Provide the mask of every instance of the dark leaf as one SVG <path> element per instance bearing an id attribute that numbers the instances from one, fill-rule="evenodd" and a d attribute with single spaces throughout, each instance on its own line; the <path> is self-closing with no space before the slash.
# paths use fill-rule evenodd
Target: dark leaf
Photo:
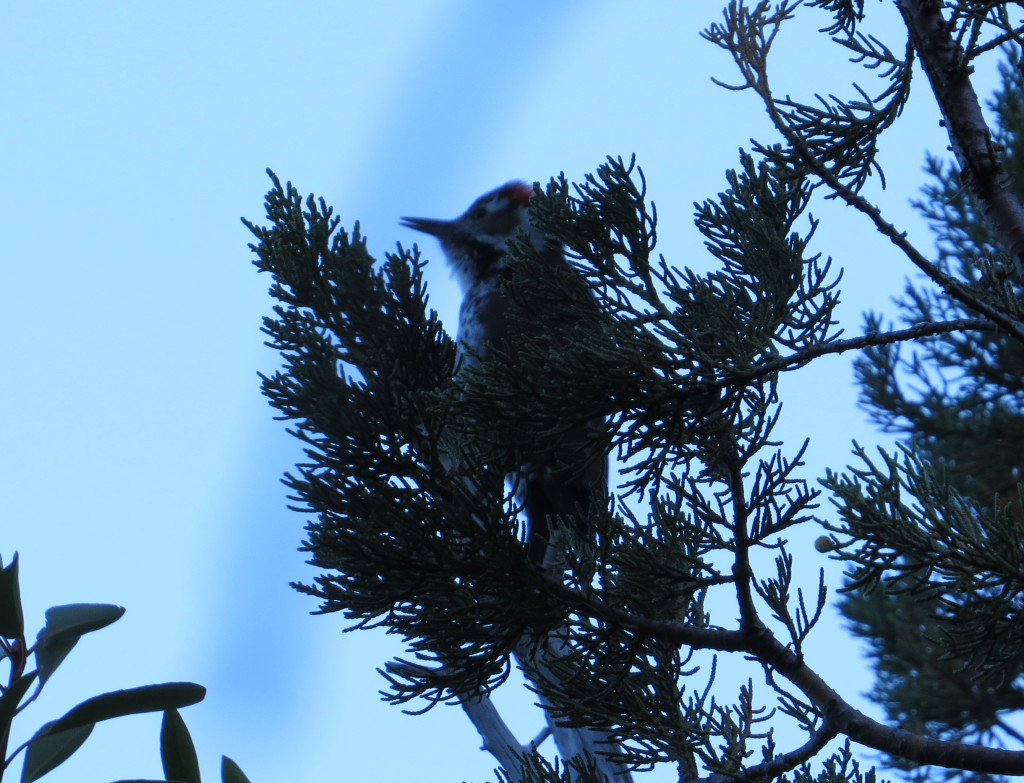
<path id="1" fill-rule="evenodd" d="M 82 635 L 102 628 L 114 622 L 122 616 L 125 610 L 121 607 L 104 604 L 73 604 L 53 607 L 46 611 L 46 624 L 39 634 L 35 653 L 42 683 L 46 682 L 77 642 Z"/>
<path id="2" fill-rule="evenodd" d="M 165 776 L 170 780 L 180 780 L 184 783 L 200 783 L 201 779 L 198 760 L 192 739 L 185 723 L 177 711 L 172 709 L 164 712 L 161 733 L 161 757 Z"/>
<path id="3" fill-rule="evenodd" d="M 55 733 L 39 734 L 28 745 L 21 779 L 22 783 L 30 783 L 38 779 L 61 764 L 75 752 L 85 741 L 92 731 L 94 724 L 89 723 Z"/>
<path id="4" fill-rule="evenodd" d="M 0 570 L 0 636 L 7 638 L 20 638 L 24 636 L 24 626 L 18 577 L 18 560 L 16 552 L 10 564 Z"/>
<path id="5" fill-rule="evenodd" d="M 36 733 L 37 737 L 125 715 L 182 708 L 201 701 L 205 697 L 206 688 L 193 683 L 184 682 L 151 685 L 106 693 L 89 699 L 75 707 L 59 719 L 46 725 Z"/>
<path id="6" fill-rule="evenodd" d="M 223 755 L 221 772 L 222 776 L 222 783 L 250 783 L 248 778 L 231 758 Z"/>
<path id="7" fill-rule="evenodd" d="M 65 761 L 88 737 L 96 722 L 125 715 L 179 708 L 198 702 L 205 696 L 205 688 L 192 683 L 164 683 L 108 693 L 89 699 L 73 708 L 61 718 L 46 724 L 38 731 L 28 745 L 21 783 L 29 783 L 41 777 Z"/>
<path id="8" fill-rule="evenodd" d="M 22 699 L 38 675 L 36 670 L 15 680 L 0 697 L 0 735 L 2 735 L 6 727 L 8 727 Z"/>

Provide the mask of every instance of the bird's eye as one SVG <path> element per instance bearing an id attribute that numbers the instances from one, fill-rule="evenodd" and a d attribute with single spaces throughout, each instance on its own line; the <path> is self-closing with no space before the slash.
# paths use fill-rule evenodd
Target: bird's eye
<path id="1" fill-rule="evenodd" d="M 476 221 L 482 220 L 486 216 L 487 212 L 483 206 L 479 206 L 473 209 L 472 209 L 469 215 L 470 219 Z"/>

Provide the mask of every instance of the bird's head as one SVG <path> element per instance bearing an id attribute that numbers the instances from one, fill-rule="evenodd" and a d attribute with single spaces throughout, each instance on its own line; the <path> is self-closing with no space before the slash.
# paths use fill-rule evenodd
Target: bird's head
<path id="1" fill-rule="evenodd" d="M 544 238 L 529 224 L 528 205 L 534 190 L 528 183 L 514 180 L 480 197 L 460 217 L 450 220 L 406 217 L 401 219 L 404 226 L 438 237 L 449 263 L 465 291 L 481 280 L 499 274 L 505 268 L 504 259 L 508 242 L 520 229 L 527 231 L 535 247 L 539 250 L 544 246 Z"/>

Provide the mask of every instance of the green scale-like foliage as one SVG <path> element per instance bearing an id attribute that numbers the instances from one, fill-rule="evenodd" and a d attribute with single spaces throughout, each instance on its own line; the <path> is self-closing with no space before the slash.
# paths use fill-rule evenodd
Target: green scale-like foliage
<path id="1" fill-rule="evenodd" d="M 517 329 L 516 353 L 458 368 L 455 347 L 428 306 L 419 251 L 401 248 L 375 263 L 357 230 L 346 234 L 325 204 L 276 181 L 267 199 L 268 227 L 254 226 L 258 266 L 272 275 L 278 306 L 264 328 L 285 359 L 282 371 L 265 379 L 265 392 L 307 447 L 305 462 L 286 478 L 297 509 L 311 515 L 305 547 L 321 574 L 303 589 L 359 627 L 379 625 L 402 638 L 409 659 L 387 663 L 388 699 L 401 703 L 469 702 L 503 682 L 517 653 L 549 714 L 622 743 L 627 766 L 675 762 L 683 780 L 699 775 L 813 778 L 804 764 L 839 734 L 914 761 L 993 772 L 1024 769 L 1019 755 L 927 742 L 863 716 L 804 659 L 804 642 L 825 604 L 824 587 L 806 604 L 784 537 L 815 510 L 818 494 L 799 475 L 803 450 L 774 443 L 779 374 L 829 353 L 868 348 L 856 365 L 872 417 L 907 440 L 897 455 L 858 450 L 858 465 L 823 480 L 836 506 L 819 547 L 847 564 L 854 631 L 871 639 L 881 678 L 874 694 L 895 722 L 947 739 L 1015 736 L 1000 714 L 1020 704 L 1024 563 L 1019 479 L 1022 426 L 1020 257 L 1008 258 L 995 237 L 1016 238 L 1012 199 L 971 201 L 998 192 L 1010 180 L 983 181 L 1006 151 L 1007 173 L 1021 179 L 1020 91 L 1011 68 L 996 106 L 1002 129 L 993 145 L 973 143 L 986 135 L 969 90 L 971 60 L 1021 36 L 1004 3 L 899 1 L 899 39 L 892 48 L 863 30 L 869 5 L 857 0 L 729 4 L 703 37 L 731 55 L 740 77 L 723 85 L 758 96 L 778 136 L 771 142 L 754 141 L 722 193 L 696 206 L 695 219 L 714 269 L 699 274 L 700 261 L 656 256 L 657 216 L 638 168 L 611 159 L 578 187 L 558 178 L 534 192 L 531 220 L 572 258 L 597 301 L 575 275 L 545 267 L 523 236 L 512 240 L 506 293 Z M 837 278 L 809 247 L 817 223 L 805 215 L 816 188 L 845 204 L 928 276 L 933 289 L 911 284 L 901 305 L 908 329 L 883 331 L 880 317 L 869 316 L 867 336 L 839 341 L 835 315 Z M 922 208 L 940 240 L 935 264 L 863 194 L 880 169 L 880 138 L 904 112 L 916 66 L 923 67 L 950 129 L 952 145 L 972 180 L 960 183 L 946 164 L 929 163 L 935 181 Z M 558 453 L 568 433 L 586 431 L 594 454 L 613 453 L 618 477 L 608 505 L 571 524 L 556 520 L 557 563 L 541 571 L 525 555 L 521 520 L 503 479 L 538 454 Z M 769 49 L 801 5 L 826 16 L 825 35 L 879 80 L 843 99 L 829 92 L 805 102 L 776 91 L 768 77 Z M 748 655 L 770 696 L 755 698 L 752 679 L 730 703 L 715 694 L 713 650 Z M 828 760 L 818 780 L 865 780 L 844 749 Z M 773 731 L 783 718 L 803 732 L 805 745 L 778 753 Z M 530 757 L 523 780 L 574 777 Z"/>
<path id="2" fill-rule="evenodd" d="M 735 575 L 723 562 L 750 547 L 777 546 L 778 535 L 804 518 L 815 494 L 793 474 L 800 459 L 785 459 L 768 444 L 776 413 L 776 373 L 760 369 L 774 357 L 828 340 L 836 294 L 796 226 L 811 194 L 801 181 L 745 156 L 727 191 L 697 207 L 697 223 L 719 268 L 702 276 L 654 256 L 657 223 L 639 170 L 612 159 L 578 188 L 559 178 L 535 194 L 530 211 L 538 227 L 563 246 L 596 291 L 598 307 L 578 281 L 544 269 L 528 242 L 513 242 L 507 291 L 515 321 L 532 326 L 514 358 L 503 356 L 456 371 L 454 345 L 427 304 L 419 254 L 402 248 L 376 266 L 357 230 L 348 235 L 322 201 L 305 199 L 276 179 L 267 199 L 268 227 L 252 225 L 259 268 L 274 275 L 272 293 L 280 302 L 264 328 L 286 365 L 263 382 L 267 395 L 307 446 L 307 461 L 286 479 L 298 509 L 313 515 L 305 547 L 322 573 L 303 590 L 321 599 L 321 612 L 341 611 L 358 626 L 381 625 L 402 637 L 414 659 L 387 665 L 391 700 L 458 700 L 504 681 L 515 644 L 559 627 L 564 650 L 548 663 L 560 676 L 544 693 L 555 714 L 626 739 L 633 763 L 675 761 L 691 769 L 694 752 L 714 767 L 721 736 L 736 744 L 761 717 L 727 719 L 702 688 L 684 682 L 698 668 L 677 644 L 636 635 L 574 611 L 548 575 L 528 563 L 514 506 L 502 478 L 532 454 L 555 447 L 573 423 L 605 419 L 608 426 L 596 435 L 621 458 L 622 492 L 607 511 L 595 511 L 584 526 L 593 536 L 565 528 L 563 585 L 640 616 L 708 627 L 707 595 L 719 589 L 734 594 Z M 808 623 L 791 619 L 786 603 L 790 573 L 783 568 L 767 589 L 789 632 L 802 635 Z M 576 297 L 579 306 L 561 323 L 538 318 L 553 297 Z"/>
<path id="3" fill-rule="evenodd" d="M 903 459 L 870 460 L 862 453 L 864 467 L 854 474 L 828 480 L 844 502 L 845 533 L 864 538 L 855 548 L 852 586 L 869 590 L 848 595 L 842 607 L 856 634 L 868 639 L 879 675 L 871 697 L 885 707 L 891 719 L 912 730 L 946 738 L 998 742 L 1006 711 L 1024 709 L 1024 634 L 1022 630 L 1024 581 L 1024 521 L 1019 484 L 1024 466 L 1024 347 L 1012 337 L 994 329 L 931 336 L 910 347 L 891 345 L 870 349 L 855 363 L 864 405 L 880 427 L 903 435 L 908 448 Z M 961 280 L 972 295 L 1018 318 L 1024 313 L 1020 284 L 1005 273 L 1011 265 L 972 197 L 949 162 L 929 156 L 927 170 L 932 177 L 917 205 L 932 226 L 937 242 L 937 266 Z M 1005 165 L 1018 183 L 1024 182 L 1024 94 L 1016 61 L 1002 67 L 1003 85 L 990 106 L 997 117 L 997 142 L 1006 149 Z M 969 317 L 974 314 L 960 301 L 931 286 L 912 280 L 897 303 L 907 325 Z M 869 314 L 868 331 L 881 331 L 881 317 Z"/>

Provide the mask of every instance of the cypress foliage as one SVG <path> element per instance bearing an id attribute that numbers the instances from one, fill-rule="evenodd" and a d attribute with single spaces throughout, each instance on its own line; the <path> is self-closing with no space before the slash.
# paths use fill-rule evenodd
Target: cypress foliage
<path id="1" fill-rule="evenodd" d="M 751 144 L 717 195 L 696 205 L 694 219 L 715 267 L 703 275 L 657 253 L 657 214 L 636 163 L 612 157 L 576 186 L 559 177 L 537 188 L 531 206 L 534 223 L 565 247 L 597 294 L 599 308 L 580 305 L 576 317 L 530 331 L 519 351 L 456 374 L 454 344 L 428 305 L 418 250 L 399 247 L 377 264 L 356 227 L 347 233 L 325 203 L 273 178 L 265 225 L 250 224 L 258 268 L 272 275 L 276 308 L 263 327 L 284 365 L 264 379 L 264 392 L 306 447 L 306 459 L 286 476 L 297 510 L 310 515 L 305 548 L 320 574 L 299 588 L 357 628 L 380 626 L 401 637 L 408 652 L 384 666 L 388 700 L 418 711 L 443 701 L 463 703 L 509 780 L 591 780 L 605 773 L 578 760 L 553 766 L 528 742 L 513 740 L 493 710 L 484 721 L 475 710 L 507 677 L 518 654 L 551 720 L 575 730 L 600 732 L 614 761 L 636 769 L 671 763 L 681 780 L 865 780 L 847 745 L 826 753 L 828 743 L 844 737 L 914 766 L 937 765 L 958 774 L 1024 774 L 1024 752 L 999 748 L 992 732 L 1013 736 L 1001 712 L 1019 707 L 1021 565 L 1018 451 L 1024 210 L 1009 187 L 1021 98 L 1000 94 L 1001 135 L 991 142 L 970 83 L 971 62 L 1020 37 L 1005 3 L 898 1 L 905 29 L 894 49 L 861 30 L 870 14 L 860 1 L 816 0 L 799 11 L 831 15 L 824 33 L 880 79 L 879 89 L 803 102 L 774 94 L 767 65 L 770 46 L 801 4 L 731 3 L 703 36 L 733 56 L 740 79 L 722 86 L 750 92 L 764 104 L 779 138 Z M 580 528 L 565 524 L 561 568 L 541 572 L 525 557 L 519 520 L 502 478 L 511 470 L 554 447 L 566 426 L 603 419 L 621 474 L 608 510 L 595 510 Z M 856 370 L 875 421 L 908 437 L 896 454 L 858 449 L 854 465 L 813 481 L 802 464 L 804 444 L 776 442 L 780 374 L 841 351 L 862 351 Z M 836 315 L 839 275 L 811 244 L 817 223 L 807 211 L 818 193 L 841 201 L 893 243 L 893 252 L 928 276 L 901 300 L 906 326 L 888 329 L 873 315 L 863 336 L 841 340 Z M 877 144 L 910 99 L 912 66 L 918 58 L 945 119 L 962 180 L 936 161 L 923 209 L 939 233 L 938 257 L 928 258 L 862 192 L 881 173 Z M 882 677 L 875 695 L 889 710 L 888 724 L 854 710 L 841 683 L 827 683 L 803 648 L 826 606 L 824 586 L 797 584 L 787 541 L 795 527 L 816 520 L 829 532 L 818 545 L 848 567 L 846 611 L 859 634 L 873 638 Z M 530 320 L 571 289 L 545 272 L 527 242 L 514 242 L 507 292 L 519 318 Z M 749 668 L 750 679 L 731 694 L 715 685 L 719 655 Z"/>
<path id="2" fill-rule="evenodd" d="M 861 569 L 851 585 L 856 588 L 840 605 L 855 634 L 868 640 L 879 678 L 870 696 L 883 706 L 891 719 L 912 730 L 939 737 L 999 744 L 1024 740 L 1006 719 L 1008 713 L 1024 708 L 1021 598 L 1024 557 L 1021 548 L 1022 511 L 1020 482 L 1024 459 L 1024 351 L 1019 341 L 996 329 L 934 335 L 908 346 L 890 345 L 867 349 L 855 366 L 865 408 L 883 430 L 900 433 L 909 452 L 915 455 L 909 475 L 917 483 L 887 481 L 888 493 L 905 492 L 921 502 L 940 491 L 949 497 L 942 513 L 909 522 L 907 534 L 924 533 L 922 540 L 899 547 L 900 558 L 879 582 L 877 572 Z M 930 179 L 917 206 L 929 221 L 936 238 L 936 265 L 963 282 L 973 295 L 1019 317 L 1021 310 L 1021 281 L 1007 272 L 1013 264 L 984 218 L 976 198 L 962 186 L 952 163 L 930 155 L 925 166 Z M 1019 59 L 1012 55 L 1000 69 L 1001 86 L 989 106 L 996 119 L 995 140 L 1005 151 L 1005 163 L 1019 196 L 1024 173 L 1024 96 Z M 941 290 L 914 279 L 897 302 L 902 321 L 913 324 L 970 317 L 970 309 Z M 874 333 L 882 329 L 882 318 L 869 313 L 866 327 Z"/>

